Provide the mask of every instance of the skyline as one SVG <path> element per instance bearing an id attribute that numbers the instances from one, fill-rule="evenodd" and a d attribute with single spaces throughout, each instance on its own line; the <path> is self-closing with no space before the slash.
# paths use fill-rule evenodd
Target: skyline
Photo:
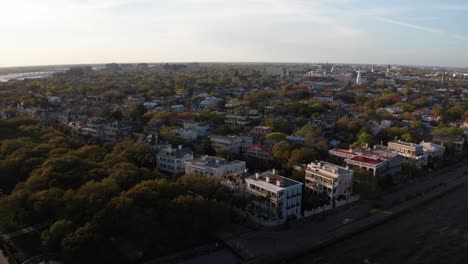
<path id="1" fill-rule="evenodd" d="M 200 0 L 176 0 L 171 2 L 140 0 L 47 0 L 36 3 L 31 0 L 20 0 L 1 3 L 6 12 L 0 19 L 0 25 L 4 38 L 0 47 L 1 67 L 82 64 L 156 62 L 253 62 L 303 63 L 328 62 L 370 64 L 389 64 L 468 67 L 468 30 L 464 25 L 468 24 L 468 5 L 462 1 L 414 1 L 409 4 L 402 0 L 389 2 L 385 1 L 325 0 L 309 1 L 254 0 L 230 1 Z"/>

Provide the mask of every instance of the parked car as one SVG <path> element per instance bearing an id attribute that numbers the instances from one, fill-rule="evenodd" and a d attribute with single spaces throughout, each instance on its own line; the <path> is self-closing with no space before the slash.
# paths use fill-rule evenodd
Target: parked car
<path id="1" fill-rule="evenodd" d="M 347 224 L 352 223 L 353 219 L 349 218 L 343 220 L 343 224 Z"/>

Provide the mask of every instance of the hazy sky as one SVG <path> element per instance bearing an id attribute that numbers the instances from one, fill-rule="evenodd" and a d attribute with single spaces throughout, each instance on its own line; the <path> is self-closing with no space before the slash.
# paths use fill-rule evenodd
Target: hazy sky
<path id="1" fill-rule="evenodd" d="M 468 0 L 462 0 L 366 0 L 168 0 L 0 0 L 0 66 L 120 62 L 232 61 L 301 62 L 336 62 L 468 66 Z"/>

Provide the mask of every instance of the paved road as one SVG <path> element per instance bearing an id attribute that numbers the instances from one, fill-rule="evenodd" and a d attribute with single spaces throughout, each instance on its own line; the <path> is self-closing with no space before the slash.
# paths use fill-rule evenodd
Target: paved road
<path id="1" fill-rule="evenodd" d="M 312 221 L 308 220 L 295 222 L 289 230 L 275 231 L 253 231 L 238 225 L 231 233 L 224 236 L 227 243 L 236 250 L 237 254 L 241 255 L 246 259 L 252 260 L 259 259 L 263 256 L 269 255 L 273 252 L 277 253 L 286 252 L 292 247 L 297 247 L 309 240 L 318 240 L 323 236 L 340 228 L 343 226 L 342 221 L 347 218 L 351 218 L 358 219 L 367 213 L 371 207 L 372 202 L 361 201 L 357 207 L 341 210 L 332 215 L 327 216 L 323 221 Z M 384 196 L 382 200 L 377 202 L 383 205 L 389 205 L 393 201 L 397 199 L 404 201 L 407 194 L 414 194 L 418 191 L 422 191 L 429 187 L 442 182 L 447 182 L 455 179 L 461 176 L 468 170 L 468 163 L 465 162 L 442 170 L 432 174 L 424 179 L 414 181 L 399 187 L 399 190 Z M 209 257 L 213 260 L 214 255 Z"/>
<path id="2" fill-rule="evenodd" d="M 42 224 L 37 224 L 33 226 L 26 227 L 12 232 L 0 234 L 0 240 L 8 240 L 25 234 L 36 231 L 39 229 L 40 229 L 49 225 L 48 223 L 40 223 Z"/>
<path id="3" fill-rule="evenodd" d="M 397 263 L 418 264 L 422 263 L 427 264 L 449 263 L 454 264 L 468 264 L 468 196 L 466 186 L 449 193 L 421 207 L 413 209 L 410 213 L 403 215 L 385 224 L 355 236 L 344 241 L 300 259 L 295 260 L 294 263 L 321 264 L 362 263 L 367 259 L 369 263 L 378 264 Z"/>

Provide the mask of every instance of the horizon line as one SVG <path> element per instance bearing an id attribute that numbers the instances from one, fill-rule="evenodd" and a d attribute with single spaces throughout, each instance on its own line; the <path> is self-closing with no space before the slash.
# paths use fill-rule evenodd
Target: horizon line
<path id="1" fill-rule="evenodd" d="M 113 61 L 109 62 L 80 63 L 60 64 L 47 64 L 25 65 L 4 66 L 0 66 L 0 70 L 4 69 L 15 68 L 22 68 L 45 67 L 77 66 L 81 66 L 104 65 L 113 63 L 120 64 L 140 64 L 144 63 L 149 64 L 191 64 L 195 63 L 206 64 L 300 64 L 324 64 L 347 65 L 363 65 L 382 66 L 391 65 L 395 66 L 418 67 L 432 67 L 449 68 L 464 69 L 468 69 L 468 65 L 464 66 L 435 65 L 410 64 L 380 63 L 347 62 L 331 62 L 327 61 L 323 62 L 318 61 L 314 62 L 304 62 L 282 61 L 158 61 L 154 61 L 150 62 L 146 61 L 132 62 L 120 62 Z"/>

